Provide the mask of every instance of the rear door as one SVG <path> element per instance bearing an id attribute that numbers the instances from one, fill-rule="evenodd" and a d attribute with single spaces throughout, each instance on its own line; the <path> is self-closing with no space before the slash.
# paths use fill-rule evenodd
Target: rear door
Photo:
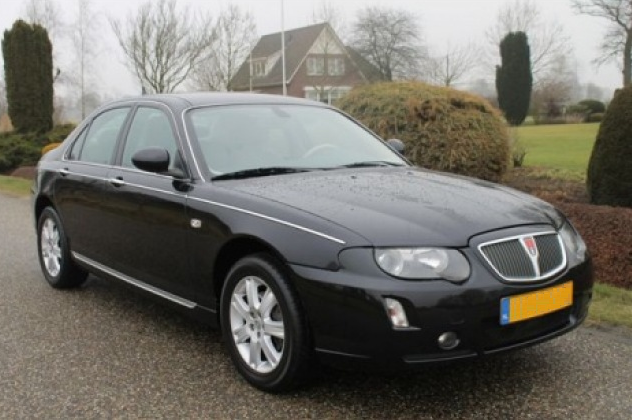
<path id="1" fill-rule="evenodd" d="M 100 262 L 108 251 L 101 248 L 102 238 L 105 233 L 102 222 L 103 212 L 103 195 L 107 174 L 115 158 L 117 142 L 126 123 L 131 107 L 121 107 L 104 111 L 95 117 L 83 130 L 74 142 L 62 163 L 58 179 L 55 184 L 54 192 L 55 202 L 73 251 Z"/>

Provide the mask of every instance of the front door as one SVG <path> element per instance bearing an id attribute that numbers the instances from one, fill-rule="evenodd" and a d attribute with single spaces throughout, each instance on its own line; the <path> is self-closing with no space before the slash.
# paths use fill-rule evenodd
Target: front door
<path id="1" fill-rule="evenodd" d="M 186 242 L 186 236 L 189 225 L 186 212 L 186 192 L 179 188 L 179 183 L 170 175 L 145 172 L 134 167 L 132 157 L 136 151 L 150 147 L 166 148 L 170 155 L 170 167 L 174 172 L 185 170 L 179 158 L 180 150 L 171 117 L 160 107 L 139 106 L 136 110 L 116 165 L 109 172 L 105 195 L 106 222 L 110 233 L 106 239 L 111 259 L 105 263 L 121 273 L 160 289 L 185 298 L 191 298 Z"/>

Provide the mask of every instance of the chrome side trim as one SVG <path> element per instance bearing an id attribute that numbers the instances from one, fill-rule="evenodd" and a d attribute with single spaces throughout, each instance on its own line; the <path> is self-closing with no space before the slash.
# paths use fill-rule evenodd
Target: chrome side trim
<path id="1" fill-rule="evenodd" d="M 344 245 L 345 241 L 318 231 L 276 218 L 241 208 L 229 205 L 199 198 L 189 197 L 189 199 L 201 202 L 215 206 L 239 212 L 266 220 L 309 233 L 334 242 Z"/>
<path id="2" fill-rule="evenodd" d="M 529 283 L 541 281 L 552 277 L 560 273 L 567 266 L 567 260 L 566 249 L 558 231 L 545 231 L 543 232 L 539 232 L 527 234 L 516 235 L 486 242 L 478 245 L 477 248 L 479 253 L 496 274 L 505 281 L 513 283 Z M 525 278 L 519 277 L 507 277 L 501 274 L 495 266 L 483 251 L 484 246 L 516 240 L 529 236 L 533 237 L 547 235 L 556 234 L 562 254 L 562 260 L 561 264 L 546 273 L 543 273 L 534 277 Z"/>
<path id="3" fill-rule="evenodd" d="M 140 281 L 132 278 L 117 271 L 109 268 L 91 259 L 77 253 L 73 251 L 72 254 L 73 258 L 85 264 L 95 268 L 131 285 L 165 299 L 190 309 L 194 309 L 197 305 L 196 303 L 180 297 Z"/>
<path id="4" fill-rule="evenodd" d="M 57 170 L 57 172 L 64 176 L 71 175 L 73 175 L 89 179 L 100 181 L 107 181 L 107 179 L 102 177 L 94 176 L 76 172 L 63 169 L 61 169 Z"/>

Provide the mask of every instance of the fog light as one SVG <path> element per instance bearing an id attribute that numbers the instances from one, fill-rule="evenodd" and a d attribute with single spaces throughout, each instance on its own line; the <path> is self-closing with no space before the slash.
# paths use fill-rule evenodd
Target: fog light
<path id="1" fill-rule="evenodd" d="M 385 302 L 387 313 L 392 324 L 396 328 L 405 328 L 409 327 L 409 325 L 406 314 L 402 305 L 399 301 L 391 298 L 385 298 Z"/>
<path id="2" fill-rule="evenodd" d="M 459 345 L 460 341 L 456 333 L 452 332 L 445 332 L 439 336 L 437 341 L 440 348 L 444 350 L 451 350 L 455 348 Z"/>

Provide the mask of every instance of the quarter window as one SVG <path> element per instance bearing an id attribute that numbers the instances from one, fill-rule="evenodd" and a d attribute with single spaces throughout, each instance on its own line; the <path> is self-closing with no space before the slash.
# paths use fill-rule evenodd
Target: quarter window
<path id="1" fill-rule="evenodd" d="M 101 114 L 94 119 L 85 138 L 85 140 L 79 156 L 79 161 L 103 164 L 111 164 L 118 137 L 129 112 L 129 108 L 119 108 L 107 111 Z"/>
<path id="2" fill-rule="evenodd" d="M 85 141 L 86 135 L 89 129 L 85 128 L 73 143 L 67 157 L 68 160 L 78 160 L 81 150 Z"/>
<path id="3" fill-rule="evenodd" d="M 169 153 L 170 157 L 170 166 L 171 170 L 177 162 L 178 151 L 177 142 L 172 130 L 169 117 L 164 112 L 159 109 L 146 107 L 139 107 L 136 112 L 128 133 L 123 154 L 122 162 L 122 166 L 126 167 L 133 168 L 132 156 L 140 150 L 148 148 L 155 147 L 166 149 Z"/>

